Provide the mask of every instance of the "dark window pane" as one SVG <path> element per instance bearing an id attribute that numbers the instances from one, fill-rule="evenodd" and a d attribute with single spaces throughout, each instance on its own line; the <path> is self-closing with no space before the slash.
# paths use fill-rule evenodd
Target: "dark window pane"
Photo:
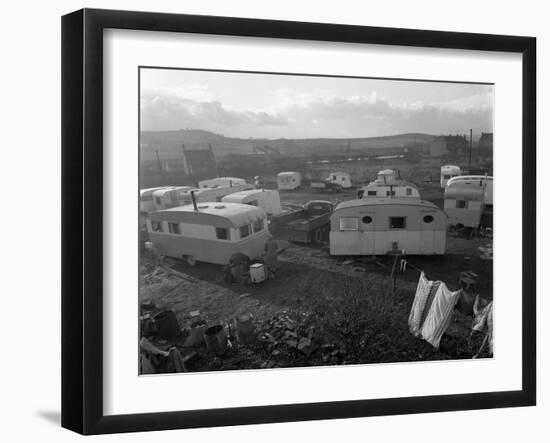
<path id="1" fill-rule="evenodd" d="M 405 217 L 389 217 L 390 221 L 389 225 L 390 229 L 402 229 L 406 228 Z"/>
<path id="2" fill-rule="evenodd" d="M 239 228 L 241 238 L 244 238 L 250 235 L 250 227 L 249 225 L 245 225 Z"/>
<path id="3" fill-rule="evenodd" d="M 175 234 L 180 234 L 179 224 L 175 223 L 168 223 L 169 231 L 170 233 Z"/>
<path id="4" fill-rule="evenodd" d="M 253 227 L 254 233 L 261 231 L 263 228 L 264 222 L 263 224 L 263 219 L 259 219 L 254 222 Z"/>
<path id="5" fill-rule="evenodd" d="M 218 239 L 227 240 L 228 238 L 228 230 L 225 228 L 216 228 L 216 238 Z"/>
<path id="6" fill-rule="evenodd" d="M 467 201 L 463 200 L 456 200 L 456 208 L 462 209 L 467 208 Z"/>

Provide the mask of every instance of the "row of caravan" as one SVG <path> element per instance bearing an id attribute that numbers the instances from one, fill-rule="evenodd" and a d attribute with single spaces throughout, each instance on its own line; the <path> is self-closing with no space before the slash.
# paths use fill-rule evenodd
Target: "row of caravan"
<path id="1" fill-rule="evenodd" d="M 157 188 L 144 189 L 140 191 L 140 210 L 146 213 L 188 204 L 191 204 L 191 192 L 193 192 L 197 201 L 220 201 L 225 196 L 237 192 L 253 189 L 252 185 L 244 183 L 245 184 L 236 184 L 231 186 L 215 187 L 207 187 L 199 188 L 187 186 L 172 186 Z"/>
<path id="2" fill-rule="evenodd" d="M 449 225 L 479 226 L 481 215 L 492 200 L 492 176 L 458 176 L 448 180 L 445 189 L 444 210 L 430 202 L 422 200 L 415 186 L 389 174 L 384 175 L 362 189 L 358 199 L 345 201 L 337 205 L 330 216 L 330 255 L 337 256 L 385 255 L 391 251 L 400 250 L 409 255 L 441 255 L 445 253 L 447 229 Z M 184 258 L 192 265 L 199 261 L 220 264 L 226 264 L 234 253 L 243 253 L 252 259 L 261 256 L 270 237 L 268 217 L 281 214 L 281 204 L 278 192 L 274 190 L 238 189 L 245 185 L 232 182 L 230 186 L 195 188 L 174 188 L 149 192 L 153 197 L 153 209 L 149 214 L 146 222 L 150 240 L 162 255 Z M 157 210 L 155 204 L 169 206 Z M 211 193 L 216 190 L 222 194 Z"/>
<path id="3" fill-rule="evenodd" d="M 217 264 L 227 264 L 231 256 L 237 253 L 244 254 L 251 258 L 260 257 L 264 252 L 267 242 L 271 237 L 268 230 L 268 216 L 276 216 L 283 212 L 278 191 L 270 190 L 256 189 L 243 179 L 232 177 L 221 177 L 215 179 L 200 181 L 197 188 L 188 186 L 153 188 L 140 190 L 140 211 L 147 213 L 146 224 L 149 239 L 160 255 L 186 259 L 191 266 L 200 261 Z"/>
<path id="4" fill-rule="evenodd" d="M 153 207 L 149 206 L 142 210 L 148 213 L 180 206 L 190 206 L 194 197 L 196 202 L 200 203 L 215 202 L 223 202 L 238 203 L 260 207 L 270 216 L 278 216 L 282 211 L 282 207 L 278 191 L 274 190 L 250 189 L 250 186 L 243 186 L 239 185 L 231 188 L 199 189 L 193 188 L 181 189 L 179 188 L 156 191 L 153 200 Z"/>
<path id="5" fill-rule="evenodd" d="M 150 240 L 161 255 L 182 258 L 192 265 L 198 262 L 226 264 L 234 253 L 242 253 L 253 259 L 261 256 L 270 238 L 267 215 L 263 209 L 251 205 L 227 202 L 207 202 L 183 206 L 152 212 L 147 218 L 146 224 Z M 358 199 L 340 203 L 330 216 L 330 252 L 332 256 L 385 255 L 396 248 L 410 255 L 439 255 L 445 253 L 447 222 L 447 214 L 432 203 L 414 199 L 385 198 L 381 199 Z"/>
<path id="6" fill-rule="evenodd" d="M 277 186 L 279 190 L 294 190 L 298 188 L 302 185 L 302 174 L 299 172 L 281 172 L 277 174 Z M 339 171 L 341 172 L 331 172 L 324 182 L 339 186 L 344 189 L 348 189 L 352 187 L 351 175 L 348 173 Z"/>

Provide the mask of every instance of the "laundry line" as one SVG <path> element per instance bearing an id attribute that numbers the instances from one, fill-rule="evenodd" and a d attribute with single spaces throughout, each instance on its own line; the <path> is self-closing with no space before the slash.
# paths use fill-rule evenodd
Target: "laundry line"
<path id="1" fill-rule="evenodd" d="M 403 258 L 400 262 L 399 268 L 400 274 L 402 274 L 403 275 L 407 268 L 411 268 L 416 271 L 420 274 L 423 274 L 427 279 L 437 281 L 443 282 L 444 280 L 442 278 L 438 278 L 431 274 L 426 273 L 425 270 L 419 268 L 414 265 L 407 259 Z"/>

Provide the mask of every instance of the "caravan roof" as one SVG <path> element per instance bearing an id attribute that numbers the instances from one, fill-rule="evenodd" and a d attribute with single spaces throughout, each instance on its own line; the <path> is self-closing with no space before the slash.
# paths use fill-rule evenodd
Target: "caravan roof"
<path id="1" fill-rule="evenodd" d="M 345 201 L 341 203 L 335 208 L 335 212 L 341 209 L 356 207 L 367 206 L 371 206 L 394 205 L 398 204 L 410 206 L 420 206 L 431 209 L 439 209 L 439 207 L 432 203 L 432 202 L 407 198 L 380 198 L 376 199 L 358 199 Z"/>
<path id="2" fill-rule="evenodd" d="M 170 186 L 161 186 L 159 187 L 154 187 L 150 188 L 140 189 L 140 195 L 143 195 L 147 193 L 152 193 L 158 190 L 165 189 L 171 189 L 174 187 Z"/>
<path id="3" fill-rule="evenodd" d="M 375 180 L 362 187 L 365 189 L 368 187 L 387 187 L 391 186 L 396 187 L 410 187 L 414 189 L 418 190 L 417 185 L 411 182 L 401 179 L 393 179 L 385 182 L 381 180 Z"/>
<path id="4" fill-rule="evenodd" d="M 246 190 L 233 193 L 228 195 L 224 197 L 224 199 L 231 200 L 241 200 L 247 197 L 252 195 L 261 194 L 265 191 L 261 189 L 252 189 L 250 190 Z"/>
<path id="5" fill-rule="evenodd" d="M 207 203 L 199 203 L 197 212 L 192 205 L 182 206 L 158 211 L 150 215 L 151 220 L 160 219 L 170 221 L 171 219 L 181 221 L 182 217 L 187 218 L 189 223 L 201 224 L 206 219 L 211 218 L 216 219 L 217 224 L 229 227 L 238 228 L 245 224 L 254 222 L 259 218 L 265 218 L 266 215 L 263 209 L 250 205 L 235 203 L 228 203 L 211 202 Z"/>
<path id="6" fill-rule="evenodd" d="M 481 181 L 485 180 L 489 181 L 493 181 L 493 176 L 477 175 L 460 175 L 458 176 L 453 177 L 447 182 L 447 186 L 451 186 L 453 184 L 461 182 L 474 181 L 481 180 Z"/>
<path id="7" fill-rule="evenodd" d="M 282 177 L 287 176 L 292 176 L 298 173 L 296 172 L 281 172 L 277 174 L 279 175 L 278 176 Z"/>
<path id="8" fill-rule="evenodd" d="M 169 192 L 173 191 L 177 191 L 181 192 L 196 189 L 196 188 L 188 186 L 171 186 L 169 187 L 165 187 L 157 189 L 154 193 L 156 195 L 163 195 Z"/>

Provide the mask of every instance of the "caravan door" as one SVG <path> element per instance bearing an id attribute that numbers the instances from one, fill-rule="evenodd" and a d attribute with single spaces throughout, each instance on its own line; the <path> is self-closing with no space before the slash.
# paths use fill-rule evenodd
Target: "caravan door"
<path id="1" fill-rule="evenodd" d="M 420 230 L 420 254 L 430 255 L 437 252 L 436 235 L 436 231 L 432 228 L 435 223 L 435 218 L 437 214 L 428 212 L 422 212 L 420 221 L 421 225 Z"/>
<path id="2" fill-rule="evenodd" d="M 375 212 L 370 212 L 368 213 L 360 213 L 360 228 L 361 232 L 360 249 L 360 255 L 375 255 L 375 233 L 374 229 L 375 223 Z"/>

